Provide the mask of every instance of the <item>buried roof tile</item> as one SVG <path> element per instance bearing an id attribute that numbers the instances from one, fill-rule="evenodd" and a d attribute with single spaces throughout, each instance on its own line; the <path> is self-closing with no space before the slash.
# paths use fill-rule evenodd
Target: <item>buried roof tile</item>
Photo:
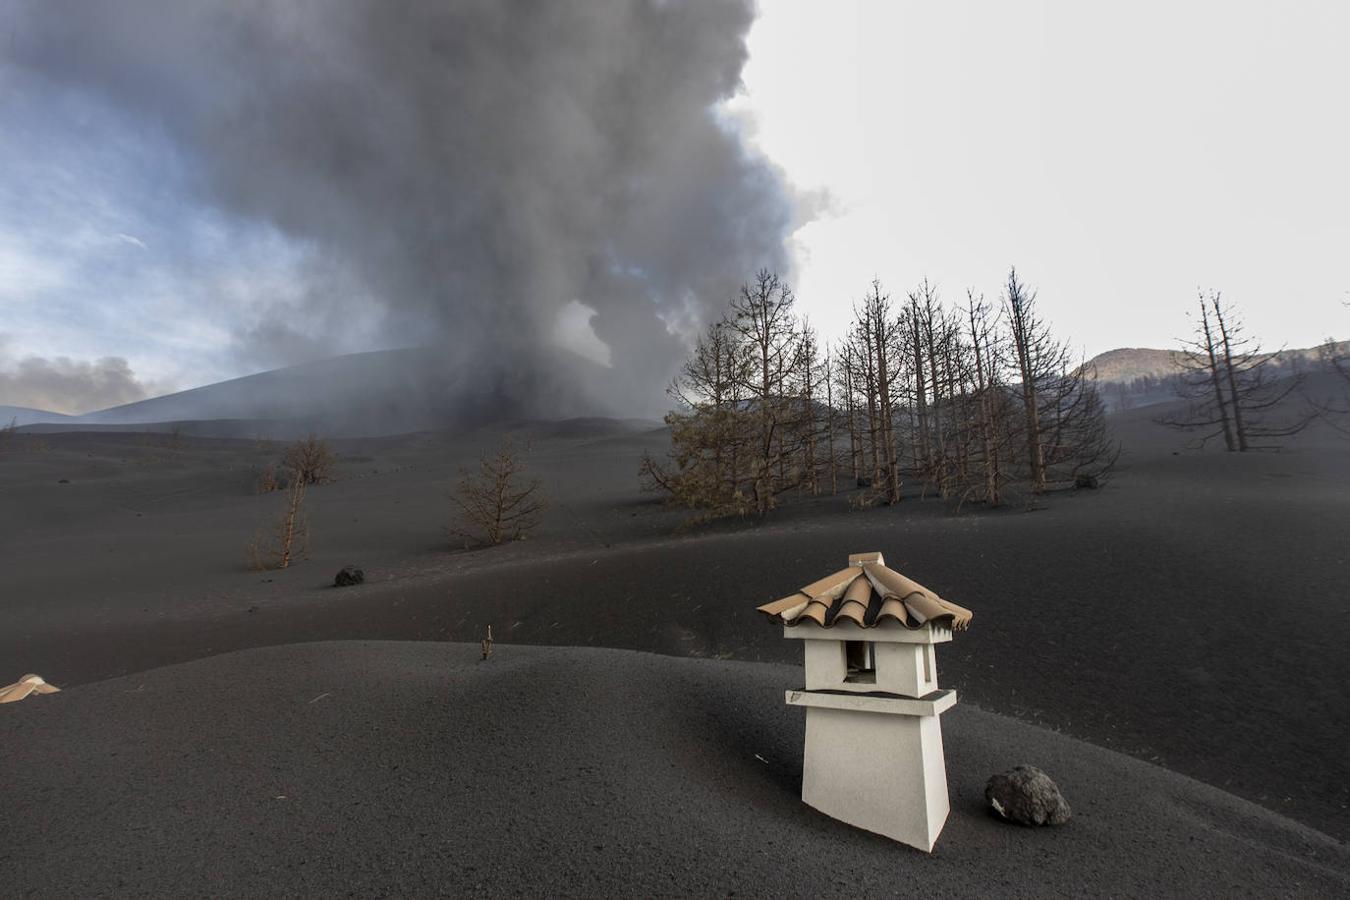
<path id="1" fill-rule="evenodd" d="M 822 627 L 829 627 L 841 620 L 850 621 L 861 627 L 874 627 L 893 620 L 907 628 L 918 629 L 929 623 L 945 624 L 955 630 L 966 630 L 972 618 L 971 611 L 943 599 L 925 587 L 886 567 L 881 552 L 850 555 L 848 568 L 821 579 L 784 598 L 758 607 L 759 611 L 790 626 L 809 620 Z"/>
<path id="2" fill-rule="evenodd" d="M 11 685 L 0 687 L 0 703 L 15 702 L 26 698 L 32 694 L 47 694 L 59 692 L 59 688 L 46 682 L 40 676 L 33 674 L 27 674 Z"/>

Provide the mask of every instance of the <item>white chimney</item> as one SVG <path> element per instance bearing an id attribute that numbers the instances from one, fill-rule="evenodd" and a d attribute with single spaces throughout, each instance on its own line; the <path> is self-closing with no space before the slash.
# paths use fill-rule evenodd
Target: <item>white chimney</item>
<path id="1" fill-rule="evenodd" d="M 880 553 L 851 555 L 849 567 L 758 609 L 783 623 L 785 637 L 804 640 L 805 686 L 786 693 L 787 704 L 807 708 L 802 801 L 834 818 L 930 852 L 950 812 L 939 715 L 956 703 L 955 691 L 938 689 L 934 645 L 952 640 L 952 631 L 967 628 L 972 614 L 886 567 Z"/>

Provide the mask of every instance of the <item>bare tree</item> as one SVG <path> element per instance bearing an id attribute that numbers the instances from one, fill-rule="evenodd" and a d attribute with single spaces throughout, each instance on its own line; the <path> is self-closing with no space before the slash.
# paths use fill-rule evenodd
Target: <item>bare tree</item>
<path id="1" fill-rule="evenodd" d="M 247 552 L 250 564 L 256 570 L 287 569 L 298 555 L 307 555 L 309 538 L 308 520 L 303 510 L 307 482 L 297 472 L 293 472 L 284 507 L 272 524 L 261 527 L 253 536 L 248 545 Z"/>
<path id="2" fill-rule="evenodd" d="M 494 451 L 485 451 L 480 457 L 478 470 L 472 473 L 463 469 L 453 501 L 460 511 L 460 521 L 451 531 L 466 540 L 491 545 L 521 539 L 537 525 L 546 506 L 538 479 L 525 479 L 521 456 L 508 436 Z"/>
<path id="3" fill-rule="evenodd" d="M 858 324 L 857 333 L 867 342 L 869 354 L 874 361 L 875 398 L 871 405 L 875 410 L 874 440 L 875 470 L 881 481 L 875 485 L 880 489 L 884 484 L 884 498 L 889 503 L 900 502 L 901 480 L 896 452 L 893 391 L 900 369 L 897 345 L 900 333 L 899 322 L 893 314 L 889 295 L 883 292 L 879 280 L 874 279 L 870 290 L 854 313 Z"/>
<path id="4" fill-rule="evenodd" d="M 673 453 L 663 462 L 645 453 L 639 468 L 645 487 L 667 492 L 672 503 L 708 511 L 708 515 L 743 514 L 750 509 L 754 478 L 750 464 L 754 457 L 755 436 L 751 432 L 744 385 L 748 379 L 751 361 L 736 333 L 723 321 L 713 324 L 697 342 L 692 353 L 666 393 L 683 408 L 664 417 L 671 430 Z"/>
<path id="5" fill-rule="evenodd" d="M 1005 287 L 1004 302 L 1009 324 L 1019 377 L 1015 390 L 1021 400 L 1025 416 L 1026 461 L 1029 468 L 1033 491 L 1040 492 L 1046 488 L 1046 468 L 1040 428 L 1037 389 L 1038 376 L 1048 368 L 1057 368 L 1049 358 L 1054 356 L 1056 348 L 1050 344 L 1047 331 L 1043 328 L 1035 310 L 1035 292 L 1031 291 L 1018 279 L 1015 268 L 1011 268 Z"/>
<path id="6" fill-rule="evenodd" d="M 980 444 L 979 460 L 983 478 L 979 488 L 968 492 L 992 506 L 1001 504 L 1004 473 L 1001 464 L 1001 436 L 1006 430 L 1003 426 L 1004 394 L 999 381 L 1001 366 L 989 306 L 981 296 L 977 299 L 972 289 L 967 292 L 967 307 L 968 335 L 974 369 L 973 389 L 977 415 L 977 428 Z"/>
<path id="7" fill-rule="evenodd" d="M 851 342 L 845 341 L 843 345 L 843 356 L 840 362 L 839 372 L 840 382 L 839 387 L 843 394 L 845 405 L 845 416 L 849 434 L 849 464 L 855 486 L 858 486 L 862 471 L 862 447 L 855 403 L 856 367 L 854 360 L 854 350 Z"/>
<path id="8" fill-rule="evenodd" d="M 826 410 L 825 430 L 826 434 L 828 462 L 832 495 L 838 493 L 838 458 L 835 445 L 835 435 L 837 428 L 837 411 L 834 406 L 833 382 L 834 368 L 833 348 L 827 346 L 823 359 L 822 368 L 823 381 L 826 392 L 825 402 Z"/>
<path id="9" fill-rule="evenodd" d="M 807 321 L 803 318 L 797 348 L 799 357 L 795 364 L 797 388 L 801 406 L 793 436 L 801 451 L 799 480 L 802 488 L 814 496 L 819 493 L 819 463 L 817 445 L 824 438 L 828 428 L 821 414 L 820 391 L 827 379 L 815 334 Z"/>
<path id="10" fill-rule="evenodd" d="M 777 494 L 794 486 L 788 474 L 788 461 L 797 449 L 796 443 L 805 432 L 801 428 L 800 405 L 792 402 L 796 384 L 801 377 L 803 328 L 794 313 L 795 298 L 790 288 L 774 273 L 761 269 L 752 284 L 743 285 L 739 296 L 732 301 L 726 325 L 737 337 L 749 358 L 749 364 L 741 374 L 740 386 L 744 391 L 757 435 L 753 465 L 755 475 L 753 488 L 756 513 L 762 516 L 775 507 Z"/>
<path id="11" fill-rule="evenodd" d="M 728 313 L 699 340 L 668 393 L 682 408 L 666 416 L 672 438 L 672 452 L 665 460 L 643 457 L 639 472 L 645 487 L 666 492 L 673 503 L 705 511 L 699 520 L 730 514 L 768 514 L 782 492 L 795 488 L 818 492 L 821 465 L 820 446 L 829 441 L 829 420 L 822 412 L 829 387 L 814 333 L 793 313 L 794 295 L 776 274 L 763 270 L 730 302 Z"/>
<path id="12" fill-rule="evenodd" d="M 1196 441 L 1201 448 L 1210 440 L 1221 435 L 1228 451 L 1236 451 L 1238 447 L 1234 434 L 1228 399 L 1225 394 L 1221 350 L 1210 318 L 1209 299 L 1201 292 L 1198 299 L 1198 318 L 1193 339 L 1182 342 L 1182 352 L 1179 358 L 1184 373 L 1178 382 L 1178 393 L 1190 403 L 1182 414 L 1166 416 L 1158 420 L 1163 424 L 1179 429 L 1204 431 Z"/>
<path id="13" fill-rule="evenodd" d="M 335 478 L 336 457 L 325 440 L 319 438 L 311 432 L 306 439 L 293 443 L 284 451 L 281 463 L 282 468 L 302 479 L 307 485 L 320 485 L 332 482 Z"/>
<path id="14" fill-rule="evenodd" d="M 1301 432 L 1315 413 L 1301 414 L 1282 406 L 1285 399 L 1298 390 L 1303 380 L 1302 373 L 1286 374 L 1282 368 L 1282 352 L 1265 353 L 1255 339 L 1246 335 L 1242 321 L 1231 306 L 1222 302 L 1220 293 L 1199 293 L 1194 338 L 1183 342 L 1181 360 L 1183 375 L 1179 382 L 1179 391 L 1188 404 L 1181 412 L 1161 417 L 1158 421 L 1173 428 L 1200 432 L 1195 442 L 1199 448 L 1220 435 L 1230 453 L 1270 447 L 1255 442 L 1277 440 Z"/>

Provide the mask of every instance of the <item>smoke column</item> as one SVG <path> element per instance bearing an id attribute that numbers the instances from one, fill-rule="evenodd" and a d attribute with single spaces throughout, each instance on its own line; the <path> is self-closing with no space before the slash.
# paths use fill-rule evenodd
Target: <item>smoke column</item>
<path id="1" fill-rule="evenodd" d="M 661 389 L 685 351 L 669 324 L 705 321 L 760 266 L 785 270 L 784 240 L 793 212 L 788 193 L 769 164 L 747 152 L 734 130 L 718 121 L 713 108 L 738 86 L 752 3 L 612 0 L 561 3 L 346 0 L 127 0 L 103 5 L 44 0 L 11 6 L 1 55 L 39 78 L 87 91 L 166 134 L 194 166 L 203 197 L 226 213 L 269 224 L 314 249 L 317 263 L 302 315 L 290 310 L 239 337 L 265 358 L 344 327 L 343 308 L 355 296 L 381 310 L 373 342 L 441 347 L 468 389 L 537 414 L 542 389 L 559 381 L 550 333 L 560 308 L 575 299 L 598 311 L 592 327 L 611 350 L 608 408 L 650 413 L 663 403 Z"/>

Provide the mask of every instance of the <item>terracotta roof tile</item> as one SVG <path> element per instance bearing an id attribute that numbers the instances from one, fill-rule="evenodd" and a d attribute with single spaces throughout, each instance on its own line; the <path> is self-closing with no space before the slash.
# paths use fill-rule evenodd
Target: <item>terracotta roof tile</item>
<path id="1" fill-rule="evenodd" d="M 15 702 L 24 699 L 33 694 L 49 694 L 58 692 L 59 688 L 47 683 L 40 676 L 33 674 L 27 674 L 11 685 L 0 687 L 0 703 Z"/>
<path id="2" fill-rule="evenodd" d="M 886 567 L 881 552 L 851 554 L 849 567 L 819 580 L 784 598 L 758 607 L 759 611 L 787 625 L 795 625 L 807 620 L 828 628 L 839 620 L 851 621 L 862 627 L 872 627 L 893 620 L 910 629 L 917 629 L 930 622 L 946 622 L 954 630 L 965 630 L 973 617 L 971 611 L 943 599 L 935 593 L 897 572 Z"/>

